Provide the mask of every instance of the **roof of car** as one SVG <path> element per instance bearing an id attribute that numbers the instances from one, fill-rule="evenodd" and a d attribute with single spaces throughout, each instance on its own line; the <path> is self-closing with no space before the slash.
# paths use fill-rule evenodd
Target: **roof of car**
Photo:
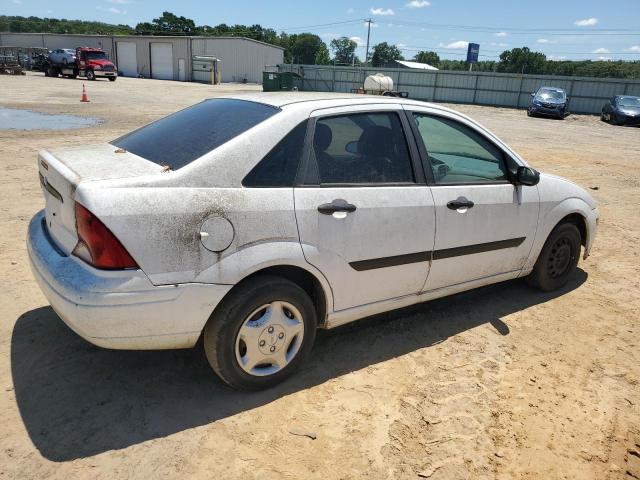
<path id="1" fill-rule="evenodd" d="M 385 102 L 394 103 L 415 103 L 419 101 L 415 100 L 409 100 L 396 97 L 392 97 L 376 95 L 368 95 L 345 93 L 319 92 L 305 92 L 296 91 L 292 92 L 255 92 L 230 95 L 225 97 L 261 103 L 280 108 L 288 105 L 305 102 L 335 102 L 336 106 L 344 104 L 363 103 L 368 103 L 373 100 L 377 103 Z"/>

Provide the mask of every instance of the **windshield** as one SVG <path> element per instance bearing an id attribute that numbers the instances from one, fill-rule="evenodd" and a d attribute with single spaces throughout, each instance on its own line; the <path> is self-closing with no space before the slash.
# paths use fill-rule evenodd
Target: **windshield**
<path id="1" fill-rule="evenodd" d="M 85 52 L 85 55 L 87 59 L 100 60 L 106 60 L 107 58 L 106 54 L 103 52 Z"/>
<path id="2" fill-rule="evenodd" d="M 172 170 L 176 170 L 188 164 L 265 120 L 278 112 L 278 108 L 255 102 L 233 99 L 210 99 L 175 113 L 123 136 L 111 142 L 112 144 L 160 165 L 169 166 Z"/>
<path id="3" fill-rule="evenodd" d="M 631 107 L 640 107 L 640 97 L 621 97 L 618 99 L 618 103 L 620 106 Z"/>
<path id="4" fill-rule="evenodd" d="M 544 101 L 553 101 L 557 102 L 565 100 L 565 95 L 564 91 L 560 90 L 552 89 L 539 89 L 536 95 L 536 99 Z"/>

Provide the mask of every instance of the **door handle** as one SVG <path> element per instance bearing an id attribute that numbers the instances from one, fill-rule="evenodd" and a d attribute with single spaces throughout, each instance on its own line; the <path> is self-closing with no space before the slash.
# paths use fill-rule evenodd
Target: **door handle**
<path id="1" fill-rule="evenodd" d="M 457 210 L 461 208 L 471 208 L 474 206 L 474 202 L 469 200 L 465 197 L 459 197 L 455 200 L 450 201 L 447 203 L 447 207 L 452 210 Z"/>
<path id="2" fill-rule="evenodd" d="M 355 211 L 357 207 L 354 205 L 349 203 L 344 200 L 340 199 L 334 199 L 331 203 L 327 203 L 319 205 L 316 209 L 322 214 L 327 215 L 331 215 L 336 212 L 345 212 L 349 213 Z"/>

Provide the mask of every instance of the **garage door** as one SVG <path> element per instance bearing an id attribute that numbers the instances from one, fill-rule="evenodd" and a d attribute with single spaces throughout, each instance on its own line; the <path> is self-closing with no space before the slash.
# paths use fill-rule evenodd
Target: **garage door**
<path id="1" fill-rule="evenodd" d="M 117 42 L 117 68 L 120 75 L 131 77 L 137 77 L 138 73 L 137 66 L 136 44 L 132 42 Z"/>
<path id="2" fill-rule="evenodd" d="M 151 77 L 157 79 L 165 79 L 172 80 L 174 79 L 173 68 L 173 62 L 172 43 L 151 43 Z"/>

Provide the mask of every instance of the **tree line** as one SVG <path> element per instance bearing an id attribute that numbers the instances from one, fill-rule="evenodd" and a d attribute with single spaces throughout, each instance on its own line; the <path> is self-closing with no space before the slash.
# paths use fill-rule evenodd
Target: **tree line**
<path id="1" fill-rule="evenodd" d="M 318 35 L 310 33 L 289 34 L 256 24 L 252 25 L 196 25 L 194 20 L 168 12 L 149 22 L 138 23 L 135 27 L 90 21 L 14 16 L 0 16 L 0 32 L 17 32 L 73 34 L 138 35 L 234 36 L 246 37 L 284 48 L 284 59 L 286 63 L 315 64 L 361 65 L 364 61 L 356 53 L 359 46 L 354 40 L 344 37 L 333 39 L 328 47 Z M 527 46 L 504 51 L 497 61 L 481 61 L 474 65 L 474 71 L 577 76 L 624 78 L 640 78 L 640 61 L 576 61 L 548 59 L 543 53 L 531 51 Z M 385 41 L 372 46 L 367 62 L 376 67 L 393 66 L 396 60 L 405 60 L 399 48 Z M 432 51 L 418 51 L 411 60 L 431 65 L 442 70 L 468 70 L 469 66 L 464 60 L 441 59 L 437 53 Z"/>

